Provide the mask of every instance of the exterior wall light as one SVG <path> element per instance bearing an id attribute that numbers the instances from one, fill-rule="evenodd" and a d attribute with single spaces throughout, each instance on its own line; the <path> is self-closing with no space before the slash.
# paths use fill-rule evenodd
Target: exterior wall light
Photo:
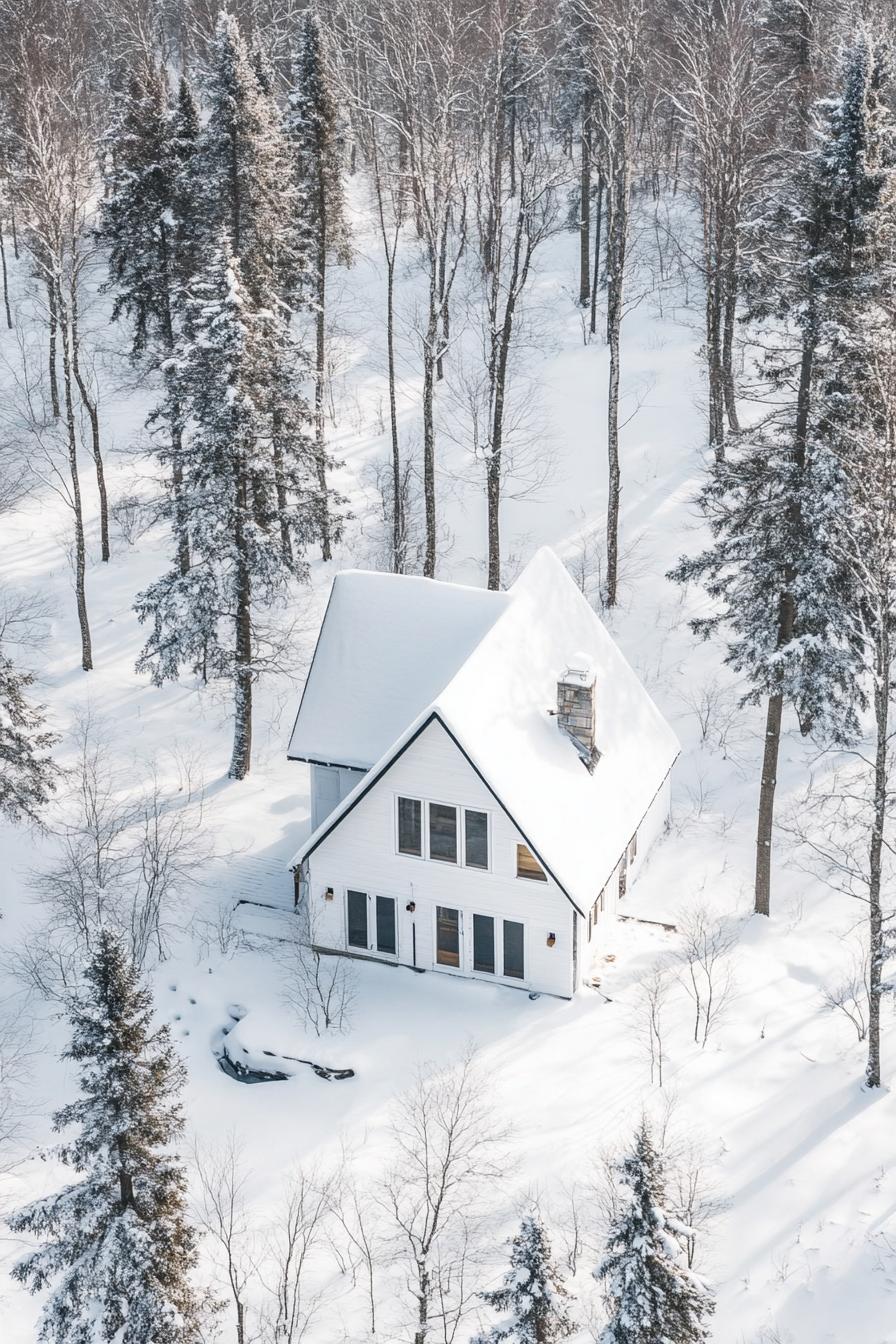
<path id="1" fill-rule="evenodd" d="M 551 931 L 548 935 L 546 942 L 548 947 L 552 947 L 555 946 L 556 940 L 556 935 Z"/>
<path id="2" fill-rule="evenodd" d="M 414 913 L 416 909 L 416 903 L 412 899 L 406 906 L 406 912 L 410 913 Z"/>
<path id="3" fill-rule="evenodd" d="M 332 901 L 334 898 L 334 889 L 331 887 L 327 887 L 325 891 L 324 898 L 327 901 Z"/>

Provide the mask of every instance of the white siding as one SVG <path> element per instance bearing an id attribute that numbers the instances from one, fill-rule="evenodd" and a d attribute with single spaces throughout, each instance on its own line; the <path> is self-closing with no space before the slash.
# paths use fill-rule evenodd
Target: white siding
<path id="1" fill-rule="evenodd" d="M 365 772 L 345 767 L 326 766 L 311 764 L 311 825 L 312 831 L 316 830 L 326 818 L 357 784 Z"/>
<path id="2" fill-rule="evenodd" d="M 322 947 L 346 949 L 346 890 L 351 889 L 396 898 L 398 917 L 398 962 L 413 965 L 426 969 L 443 969 L 435 964 L 435 909 L 438 904 L 463 911 L 462 971 L 472 975 L 472 913 L 522 922 L 525 928 L 525 989 L 568 997 L 573 991 L 572 939 L 574 909 L 552 880 L 542 883 L 516 877 L 516 846 L 523 839 L 441 725 L 432 722 L 309 857 L 309 909 L 314 940 Z M 397 853 L 395 800 L 398 795 L 477 809 L 489 813 L 490 870 L 486 872 Z M 500 924 L 496 924 L 496 941 L 500 945 Z M 520 986 L 518 979 L 503 982 Z M 552 933 L 556 943 L 547 946 Z M 413 913 L 405 908 L 414 901 Z"/>
<path id="3" fill-rule="evenodd" d="M 630 892 L 654 843 L 664 833 L 670 813 L 671 772 L 660 787 L 638 828 L 637 837 L 637 851 L 634 860 L 627 864 L 626 879 L 626 893 Z M 620 864 L 618 864 L 604 890 L 603 909 L 594 916 L 593 910 L 587 911 L 581 930 L 583 940 L 581 950 L 584 954 L 580 968 L 580 974 L 587 979 L 591 960 L 603 947 L 602 931 L 624 908 L 624 899 L 621 907 L 619 899 Z M 589 924 L 587 916 L 592 913 L 590 942 L 588 938 Z"/>

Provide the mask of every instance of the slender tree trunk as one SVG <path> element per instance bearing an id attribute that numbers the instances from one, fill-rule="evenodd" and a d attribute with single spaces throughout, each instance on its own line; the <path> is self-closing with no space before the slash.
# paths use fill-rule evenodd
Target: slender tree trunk
<path id="1" fill-rule="evenodd" d="M 783 695 L 779 692 L 768 698 L 764 750 L 759 800 L 754 909 L 755 913 L 768 916 L 770 912 L 771 868 L 771 854 L 776 781 L 783 707 Z"/>
<path id="2" fill-rule="evenodd" d="M 445 290 L 447 278 L 448 223 L 447 219 L 441 234 L 438 270 L 438 285 L 439 307 L 441 317 L 442 333 L 439 341 L 436 362 L 436 381 L 442 381 L 444 374 L 444 354 L 448 343 L 450 324 Z"/>
<path id="3" fill-rule="evenodd" d="M 424 577 L 435 578 L 436 562 L 435 450 L 434 403 L 435 362 L 435 349 L 438 338 L 438 307 L 436 289 L 437 278 L 435 268 L 431 267 L 430 282 L 429 315 L 423 349 L 423 416 L 425 547 L 424 560 Z"/>
<path id="4" fill-rule="evenodd" d="M 54 308 L 61 318 L 63 357 L 63 381 L 65 400 L 67 439 L 72 492 L 72 503 L 75 526 L 75 540 L 74 551 L 76 600 L 82 648 L 82 668 L 86 671 L 93 668 L 91 637 L 87 611 L 85 586 L 86 568 L 86 552 L 83 521 L 83 513 L 77 459 L 77 440 L 73 400 L 72 371 L 68 327 L 61 294 L 53 283 L 55 297 Z"/>
<path id="5" fill-rule="evenodd" d="M 52 414 L 54 419 L 58 419 L 60 415 L 60 403 L 57 373 L 57 343 L 58 321 L 57 291 L 55 281 L 47 280 L 49 319 L 48 325 L 49 335 L 48 366 Z"/>
<path id="6" fill-rule="evenodd" d="M 328 490 L 326 470 L 325 421 L 325 374 L 326 362 L 325 339 L 325 261 L 321 255 L 318 277 L 316 328 L 315 401 L 315 459 L 320 497 L 320 528 L 321 550 L 323 560 L 328 561 L 332 558 Z"/>
<path id="7" fill-rule="evenodd" d="M 417 1261 L 417 1270 L 418 1284 L 417 1288 L 418 1322 L 414 1337 L 414 1344 L 426 1344 L 427 1337 L 429 1332 L 429 1303 L 431 1291 L 431 1286 L 429 1268 L 425 1258 Z"/>
<path id="8" fill-rule="evenodd" d="M 619 452 L 619 410 L 621 339 L 629 210 L 630 172 L 627 142 L 618 144 L 612 179 L 613 204 L 608 235 L 607 281 L 608 285 L 607 329 L 609 348 L 608 410 L 607 415 L 608 449 L 607 557 L 605 591 L 605 602 L 608 607 L 616 606 L 618 581 L 618 540 L 621 479 Z M 620 142 L 627 133 L 624 129 L 619 134 Z M 626 115 L 624 127 L 629 123 Z"/>
<path id="9" fill-rule="evenodd" d="M 11 234 L 13 246 L 13 254 L 15 259 L 19 261 L 19 250 L 14 197 L 10 200 L 10 220 Z"/>
<path id="10" fill-rule="evenodd" d="M 592 137 L 591 132 L 591 95 L 587 92 L 583 98 L 582 113 L 580 179 L 580 220 L 579 224 L 580 260 L 580 278 L 579 301 L 581 307 L 586 308 L 591 300 L 591 282 L 590 273 L 591 251 L 590 226 Z"/>
<path id="11" fill-rule="evenodd" d="M 736 276 L 730 271 L 726 283 L 726 293 L 724 306 L 722 352 L 722 374 L 724 402 L 729 431 L 736 434 L 740 429 L 736 400 L 736 386 L 734 372 L 734 351 L 737 301 Z"/>
<path id="12" fill-rule="evenodd" d="M 97 401 L 90 394 L 81 370 L 79 354 L 80 350 L 77 299 L 73 291 L 70 306 L 71 344 L 72 367 L 78 387 L 82 403 L 87 413 L 91 428 L 91 450 L 94 461 L 100 507 L 101 559 L 107 563 L 110 558 L 110 546 L 108 502 L 101 449 Z"/>
<path id="13" fill-rule="evenodd" d="M 605 602 L 608 607 L 616 606 L 618 579 L 618 538 L 621 479 L 619 456 L 618 415 L 620 377 L 620 330 L 618 320 L 610 329 L 609 352 L 610 356 L 608 398 L 608 492 L 606 536 L 607 554 L 605 593 Z"/>
<path id="14" fill-rule="evenodd" d="M 394 288 L 395 250 L 390 251 L 387 245 L 386 250 L 387 278 L 387 352 L 392 464 L 393 504 L 392 510 L 393 552 L 393 572 L 402 573 L 404 569 L 404 527 L 400 453 L 397 414 L 394 339 Z"/>
<path id="15" fill-rule="evenodd" d="M 709 445 L 717 463 L 725 460 L 725 404 L 722 359 L 721 306 L 718 289 L 718 277 L 710 260 L 706 280 L 706 353 L 708 377 L 708 429 Z"/>
<path id="16" fill-rule="evenodd" d="M 760 783 L 754 901 L 754 913 L 770 915 L 771 862 L 774 810 L 783 705 L 783 692 L 775 691 L 769 696 L 762 774 Z M 800 473 L 805 467 L 815 342 L 814 323 L 810 323 L 804 335 L 800 369 L 794 439 L 794 464 Z M 785 577 L 786 586 L 779 599 L 777 649 L 785 647 L 793 637 L 796 620 L 796 608 L 793 588 L 797 575 L 796 567 L 791 564 Z M 801 525 L 801 509 L 798 493 L 791 502 L 789 523 L 796 551 Z"/>
<path id="17" fill-rule="evenodd" d="M 598 176 L 598 182 L 596 198 L 596 210 L 593 263 L 591 285 L 590 331 L 592 335 L 596 334 L 597 297 L 600 270 L 601 240 L 603 214 L 604 179 L 602 169 Z"/>
<path id="18" fill-rule="evenodd" d="M 241 780 L 250 772 L 252 736 L 252 650 L 251 627 L 251 585 L 242 526 L 242 521 L 248 514 L 248 494 L 245 481 L 241 480 L 238 485 L 238 520 L 234 539 L 237 558 L 236 604 L 235 621 L 235 668 L 234 673 L 235 697 L 234 742 L 228 777 Z"/>
<path id="19" fill-rule="evenodd" d="M 865 1075 L 866 1086 L 874 1088 L 881 1086 L 880 1016 L 883 987 L 884 945 L 883 941 L 882 870 L 888 798 L 888 749 L 890 689 L 892 673 L 888 631 L 885 617 L 877 639 L 874 696 L 876 735 L 874 775 L 874 817 L 869 849 L 869 1003 L 868 1054 Z"/>
<path id="20" fill-rule="evenodd" d="M 7 266 L 5 244 L 3 229 L 2 224 L 2 219 L 0 219 L 0 264 L 2 264 L 3 295 L 6 319 L 8 328 L 12 330 L 13 322 L 9 299 Z"/>

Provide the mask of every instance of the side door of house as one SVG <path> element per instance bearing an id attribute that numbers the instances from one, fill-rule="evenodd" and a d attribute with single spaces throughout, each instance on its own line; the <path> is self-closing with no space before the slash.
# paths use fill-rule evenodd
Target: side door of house
<path id="1" fill-rule="evenodd" d="M 346 892 L 346 944 L 348 950 L 393 960 L 398 958 L 397 903 L 395 897 L 349 888 Z"/>

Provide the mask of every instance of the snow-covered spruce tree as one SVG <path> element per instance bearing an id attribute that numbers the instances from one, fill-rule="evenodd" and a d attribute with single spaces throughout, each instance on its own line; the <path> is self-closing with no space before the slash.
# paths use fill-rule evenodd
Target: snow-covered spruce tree
<path id="1" fill-rule="evenodd" d="M 186 434 L 182 493 L 191 526 L 191 567 L 185 575 L 175 568 L 138 596 L 135 606 L 140 620 L 151 622 L 153 629 L 138 661 L 138 670 L 149 670 L 156 685 L 177 677 L 183 668 L 232 681 L 235 698 L 235 731 L 230 776 L 242 779 L 251 767 L 252 685 L 271 648 L 261 648 L 256 614 L 284 594 L 291 580 L 307 577 L 301 553 L 318 521 L 316 487 L 309 479 L 310 446 L 303 431 L 307 410 L 299 382 L 305 367 L 284 321 L 269 309 L 256 309 L 226 235 L 222 234 L 210 263 L 186 306 L 186 337 L 177 358 L 180 393 L 190 418 Z"/>
<path id="2" fill-rule="evenodd" d="M 160 452 L 176 503 L 173 515 L 179 565 L 184 574 L 189 566 L 189 529 L 182 502 L 183 414 L 172 363 L 180 322 L 179 315 L 184 288 L 195 260 L 188 240 L 194 227 L 193 212 L 183 195 L 184 180 L 183 165 L 184 142 L 195 112 L 187 85 L 182 84 L 177 113 L 170 110 L 165 72 L 154 66 L 133 73 L 126 93 L 118 99 L 118 114 L 110 136 L 106 195 L 101 204 L 100 234 L 109 248 L 109 287 L 115 290 L 113 320 L 124 314 L 133 322 L 131 357 L 135 362 L 147 358 L 162 369 L 164 390 L 162 400 L 149 417 L 150 427 L 164 427 L 164 443 Z M 181 240 L 186 241 L 185 256 L 179 255 Z"/>
<path id="3" fill-rule="evenodd" d="M 715 1302 L 704 1284 L 686 1265 L 684 1253 L 675 1235 L 675 1225 L 664 1211 L 663 1167 L 646 1118 L 642 1118 L 632 1149 L 619 1163 L 620 1205 L 611 1225 L 604 1256 L 594 1275 L 603 1285 L 609 1320 L 599 1339 L 600 1344 L 698 1344 L 710 1337 L 705 1319 L 715 1310 Z"/>
<path id="4" fill-rule="evenodd" d="M 55 788 L 56 770 L 48 752 L 57 740 L 56 736 L 47 730 L 42 709 L 29 703 L 26 692 L 34 680 L 33 674 L 17 669 L 10 658 L 0 648 L 0 814 L 13 821 L 35 820 Z"/>
<path id="5" fill-rule="evenodd" d="M 772 831 L 779 745 L 785 701 L 793 705 L 804 733 L 815 728 L 834 738 L 853 734 L 860 691 L 852 668 L 849 575 L 828 542 L 842 505 L 835 463 L 818 430 L 825 414 L 819 398 L 834 347 L 841 307 L 866 294 L 870 276 L 857 267 L 862 241 L 880 204 L 880 165 L 889 153 L 889 133 L 877 114 L 886 96 L 883 68 L 863 36 L 844 54 L 839 93 L 818 106 L 814 151 L 789 163 L 772 211 L 752 223 L 750 284 L 754 339 L 765 347 L 758 376 L 774 393 L 775 409 L 755 427 L 732 439 L 727 461 L 714 464 L 698 500 L 714 536 L 710 548 L 682 561 L 671 575 L 680 581 L 699 580 L 719 604 L 715 613 L 692 624 L 704 638 L 725 629 L 728 662 L 750 682 L 753 702 L 767 697 L 765 745 L 758 808 L 755 911 L 770 912 Z"/>
<path id="6" fill-rule="evenodd" d="M 75 1136 L 61 1143 L 54 1154 L 82 1177 L 58 1193 L 36 1201 L 13 1214 L 8 1223 L 16 1234 L 34 1237 L 41 1244 L 18 1262 L 12 1274 L 35 1292 L 49 1290 L 37 1338 L 50 1344 L 188 1344 L 199 1339 L 200 1305 L 189 1279 L 196 1258 L 194 1235 L 186 1216 L 186 1179 L 172 1147 L 184 1127 L 178 1098 L 185 1076 L 165 1026 L 153 1031 L 151 997 L 112 934 L 103 932 L 85 975 L 83 991 L 69 1003 L 73 1040 L 64 1055 L 79 1068 L 81 1097 L 55 1113 L 54 1126 L 59 1131 L 76 1128 Z"/>
<path id="7" fill-rule="evenodd" d="M 848 885 L 869 907 L 869 1016 L 866 1082 L 873 1087 L 881 1085 L 880 1012 L 886 955 L 885 872 L 892 791 L 890 746 L 896 626 L 896 307 L 892 294 L 896 271 L 896 130 L 891 112 L 894 84 L 891 52 L 869 28 L 859 32 L 848 53 L 846 97 L 833 110 L 862 136 L 862 162 L 850 181 L 852 210 L 844 240 L 850 283 L 840 285 L 828 303 L 829 336 L 821 365 L 816 437 L 834 461 L 841 500 L 828 543 L 847 571 L 850 598 L 846 614 L 855 653 L 854 673 L 868 689 L 873 709 L 873 765 L 848 793 L 862 818 L 866 855 L 849 876 Z M 853 165 L 849 160 L 840 167 L 844 175 Z"/>
<path id="8" fill-rule="evenodd" d="M 289 154 L 275 101 L 260 84 L 252 57 L 235 16 L 221 13 L 211 47 L 204 86 L 208 117 L 200 133 L 192 166 L 194 199 L 201 204 L 201 231 L 206 243 L 206 262 L 224 230 L 232 252 L 239 261 L 245 291 L 257 307 L 293 298 L 301 271 L 301 240 L 303 225 L 290 170 Z"/>
<path id="9" fill-rule="evenodd" d="M 306 250 L 316 323 L 315 375 L 315 429 L 320 495 L 326 499 L 325 394 L 326 360 L 326 270 L 330 258 L 348 259 L 348 240 L 342 179 L 342 147 L 336 103 L 332 88 L 319 21 L 315 13 L 308 9 L 304 18 L 286 120 L 296 189 L 304 225 L 303 245 Z M 321 516 L 321 546 L 324 560 L 332 557 L 329 514 Z"/>
<path id="10" fill-rule="evenodd" d="M 484 1301 L 495 1310 L 507 1314 L 505 1319 L 475 1337 L 473 1344 L 549 1344 L 568 1338 L 576 1328 L 567 1311 L 569 1295 L 563 1285 L 559 1271 L 552 1258 L 549 1237 L 537 1209 L 525 1215 L 511 1245 L 510 1265 L 501 1287 L 481 1294 Z"/>

